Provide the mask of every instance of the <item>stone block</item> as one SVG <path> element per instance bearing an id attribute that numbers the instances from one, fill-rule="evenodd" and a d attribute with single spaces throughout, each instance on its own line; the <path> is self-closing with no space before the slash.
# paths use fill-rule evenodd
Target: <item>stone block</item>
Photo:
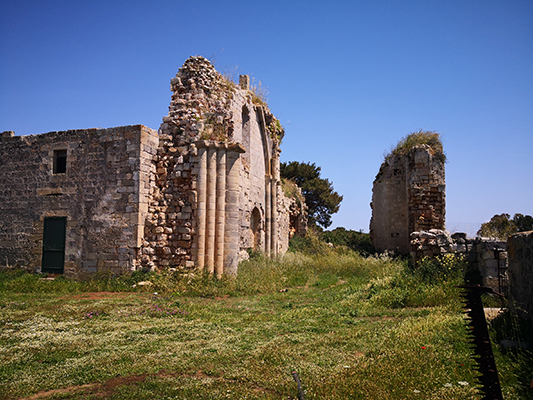
<path id="1" fill-rule="evenodd" d="M 178 246 L 184 248 L 190 248 L 191 246 L 191 241 L 190 241 L 180 240 L 182 241 L 178 241 Z"/>
<path id="2" fill-rule="evenodd" d="M 489 260 L 485 260 L 484 264 L 484 268 L 487 270 L 498 270 L 499 263 L 497 259 L 493 259 Z"/>
<path id="3" fill-rule="evenodd" d="M 456 247 L 456 252 L 459 253 L 466 253 L 467 251 L 467 246 L 464 244 L 457 244 Z"/>

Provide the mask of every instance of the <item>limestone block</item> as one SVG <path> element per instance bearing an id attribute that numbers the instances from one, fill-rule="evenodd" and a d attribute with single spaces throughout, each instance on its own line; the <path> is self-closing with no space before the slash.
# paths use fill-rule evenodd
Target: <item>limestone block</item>
<path id="1" fill-rule="evenodd" d="M 499 264 L 498 261 L 499 260 L 493 259 L 489 259 L 491 260 L 485 260 L 484 265 L 485 270 L 496 270 L 497 272 Z"/>
<path id="2" fill-rule="evenodd" d="M 178 246 L 183 248 L 187 248 L 187 249 L 191 247 L 191 243 L 190 241 L 180 240 L 182 241 L 178 241 Z"/>
<path id="3" fill-rule="evenodd" d="M 464 244 L 457 244 L 456 247 L 456 252 L 459 253 L 465 253 L 467 250 L 467 246 Z"/>
<path id="4" fill-rule="evenodd" d="M 186 226 L 182 226 L 178 228 L 178 232 L 184 234 L 190 234 L 191 232 L 191 228 Z"/>

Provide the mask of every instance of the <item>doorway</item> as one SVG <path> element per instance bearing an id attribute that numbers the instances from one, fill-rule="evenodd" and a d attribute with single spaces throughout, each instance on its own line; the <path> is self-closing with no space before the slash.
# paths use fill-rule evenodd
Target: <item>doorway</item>
<path id="1" fill-rule="evenodd" d="M 64 270 L 65 242 L 67 217 L 48 217 L 44 219 L 43 238 L 43 248 L 42 267 L 41 269 L 43 273 L 63 274 Z"/>

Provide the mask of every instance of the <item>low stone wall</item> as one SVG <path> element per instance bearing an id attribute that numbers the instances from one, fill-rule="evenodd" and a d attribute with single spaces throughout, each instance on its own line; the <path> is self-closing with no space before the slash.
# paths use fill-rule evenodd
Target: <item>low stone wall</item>
<path id="1" fill-rule="evenodd" d="M 509 259 L 509 296 L 514 305 L 525 313 L 526 318 L 533 319 L 533 231 L 516 234 L 510 237 L 507 242 Z"/>
<path id="2" fill-rule="evenodd" d="M 490 287 L 496 290 L 505 292 L 507 287 L 507 242 L 492 238 L 485 238 L 481 237 L 473 238 L 467 238 L 466 233 L 456 233 L 452 234 L 443 230 L 433 229 L 428 231 L 414 232 L 410 234 L 411 252 L 411 257 L 415 263 L 425 257 L 432 257 L 447 254 L 453 254 L 462 255 L 466 261 L 473 263 L 479 270 L 482 277 L 482 284 Z"/>

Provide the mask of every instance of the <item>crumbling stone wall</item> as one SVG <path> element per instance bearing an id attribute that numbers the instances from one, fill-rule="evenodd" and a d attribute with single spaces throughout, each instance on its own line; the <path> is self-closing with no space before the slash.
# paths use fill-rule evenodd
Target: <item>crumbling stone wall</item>
<path id="1" fill-rule="evenodd" d="M 416 263 L 424 257 L 431 257 L 448 254 L 453 254 L 463 256 L 465 261 L 470 262 L 473 266 L 479 270 L 482 280 L 483 285 L 505 293 L 508 285 L 507 268 L 507 242 L 492 238 L 477 237 L 475 238 L 467 238 L 466 233 L 457 233 L 451 234 L 444 230 L 432 229 L 428 231 L 422 231 L 412 232 L 410 236 L 411 250 L 411 256 L 414 263 Z"/>
<path id="2" fill-rule="evenodd" d="M 533 319 L 533 231 L 520 233 L 510 236 L 507 242 L 509 261 L 509 296 L 515 308 L 522 310 L 523 314 L 526 318 Z"/>
<path id="3" fill-rule="evenodd" d="M 410 233 L 416 231 L 428 231 L 432 229 L 445 229 L 445 171 L 443 158 L 435 156 L 428 145 L 416 145 L 407 154 L 391 155 L 383 163 L 373 183 L 372 216 L 370 227 L 370 233 L 374 246 L 380 250 L 390 250 L 407 254 L 410 250 Z"/>
<path id="4" fill-rule="evenodd" d="M 279 141 L 284 133 L 279 122 L 250 88 L 248 76 L 241 76 L 239 86 L 225 78 L 204 57 L 190 57 L 171 81 L 172 98 L 168 116 L 164 117 L 159 133 L 160 143 L 157 155 L 157 166 L 154 178 L 155 188 L 147 219 L 141 259 L 142 265 L 149 267 L 197 267 L 219 275 L 223 273 L 235 273 L 239 261 L 247 256 L 246 250 L 255 249 L 273 255 L 282 253 L 288 248 L 288 232 L 284 231 L 289 211 L 280 187 L 279 164 Z"/>
<path id="5" fill-rule="evenodd" d="M 118 274 L 135 268 L 138 250 L 141 246 L 150 193 L 153 158 L 158 148 L 158 137 L 156 132 L 141 125 L 104 129 L 94 129 L 54 132 L 38 135 L 16 136 L 11 132 L 0 133 L 0 264 L 4 267 L 23 267 L 33 270 L 40 270 L 43 250 L 43 224 L 46 217 L 66 217 L 64 274 L 75 277 L 98 271 L 110 271 Z M 66 168 L 64 172 L 54 173 L 54 158 L 57 151 L 64 151 L 66 156 Z"/>

